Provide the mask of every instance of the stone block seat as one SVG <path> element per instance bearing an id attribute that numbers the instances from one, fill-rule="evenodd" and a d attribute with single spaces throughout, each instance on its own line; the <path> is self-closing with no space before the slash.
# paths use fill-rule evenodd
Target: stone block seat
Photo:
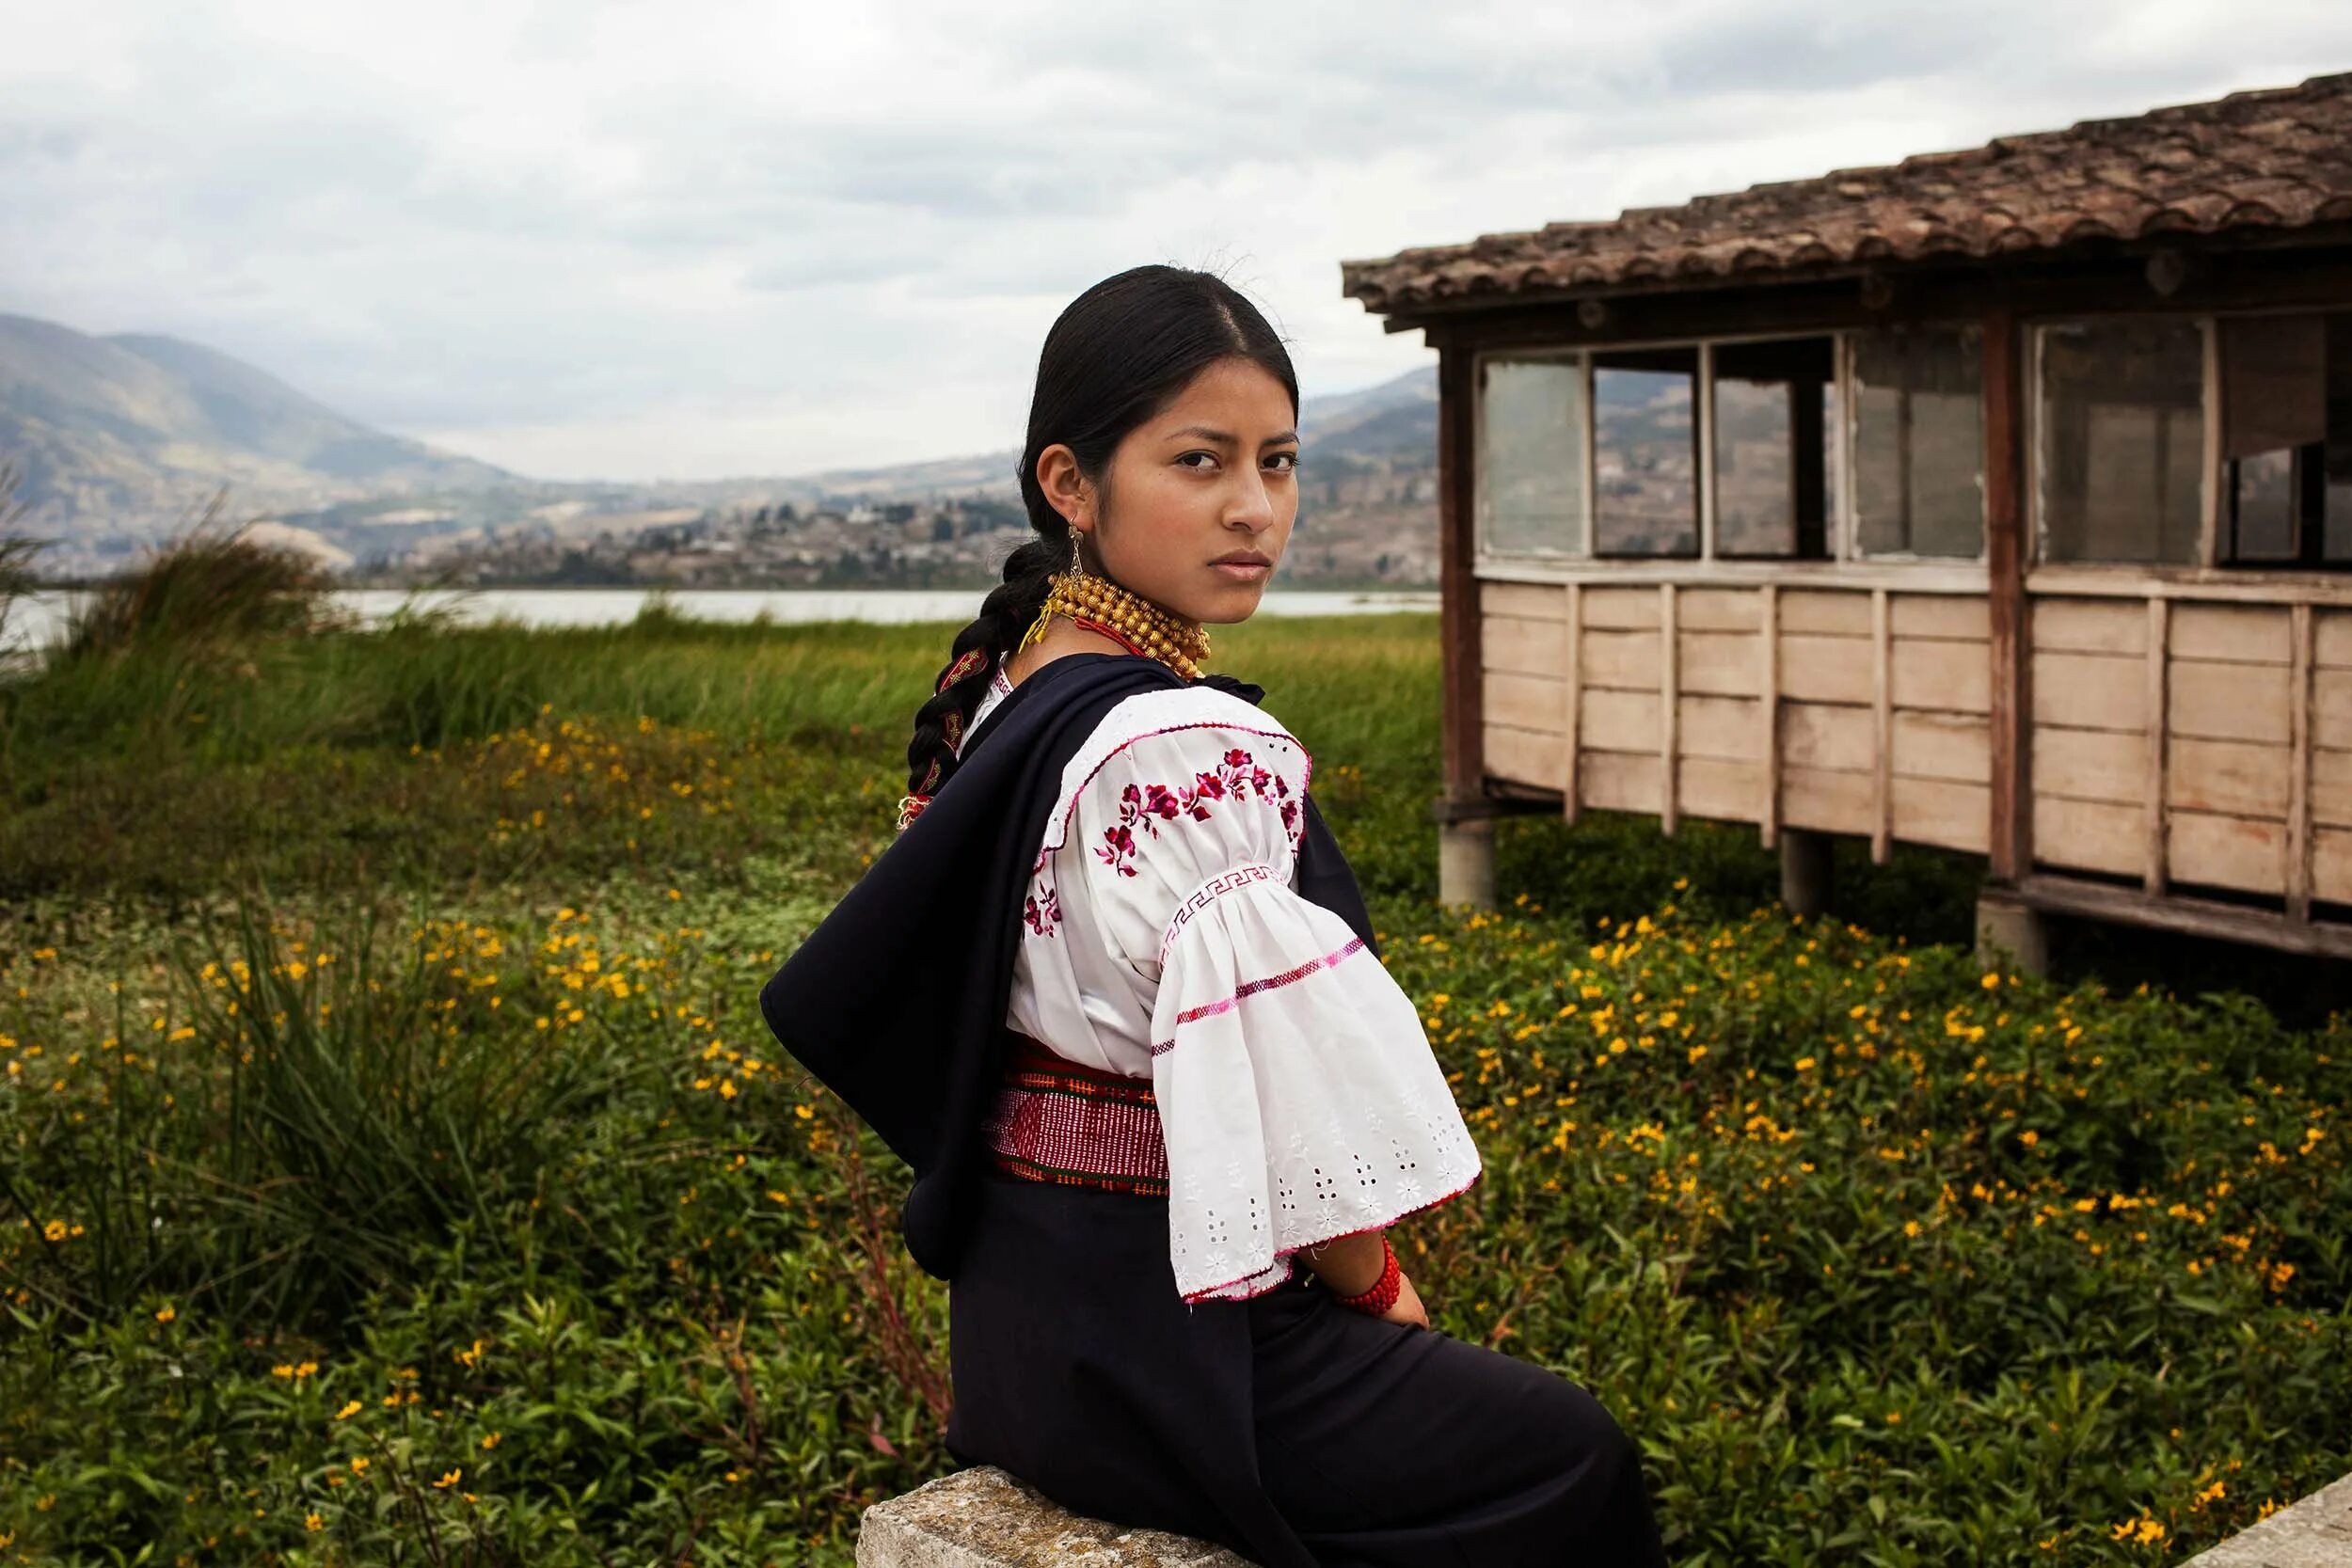
<path id="1" fill-rule="evenodd" d="M 1228 1548 L 1153 1529 L 1131 1528 L 1071 1513 L 997 1466 L 978 1465 L 960 1470 L 863 1511 L 856 1552 L 858 1568 L 1254 1568 Z"/>
<path id="2" fill-rule="evenodd" d="M 1226 1548 L 1157 1530 L 1131 1528 L 1072 1514 L 999 1467 L 981 1465 L 960 1470 L 864 1511 L 855 1557 L 860 1568 L 1047 1568 L 1051 1565 L 1080 1565 L 1084 1568 L 1252 1568 L 1252 1564 Z M 2352 1475 L 2348 1475 L 2190 1560 L 2182 1568 L 2352 1568 Z"/>
<path id="3" fill-rule="evenodd" d="M 2187 1561 L 2182 1568 L 2352 1568 L 2352 1473 L 2347 1475 Z"/>

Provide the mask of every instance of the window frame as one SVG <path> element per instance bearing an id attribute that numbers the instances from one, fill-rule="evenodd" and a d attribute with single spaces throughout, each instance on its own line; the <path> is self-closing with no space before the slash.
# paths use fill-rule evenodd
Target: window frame
<path id="1" fill-rule="evenodd" d="M 2236 560 L 2232 555 L 2233 522 L 2224 484 L 2221 324 L 2228 319 L 2337 314 L 2328 306 L 2296 303 L 2222 310 L 2184 311 L 2149 309 L 2037 316 L 2021 324 L 2027 332 L 2022 373 L 2027 378 L 2025 403 L 2025 479 L 2028 510 L 2027 558 L 2033 568 L 2063 573 L 2127 573 L 2144 577 L 2219 575 L 2229 579 L 2352 574 L 2352 560 Z M 2121 320 L 2153 320 L 2195 325 L 2201 339 L 2201 451 L 2198 549 L 2192 562 L 2052 561 L 2046 552 L 2048 521 L 2043 469 L 2043 436 L 2047 414 L 2043 372 L 2044 334 L 2050 327 Z"/>
<path id="2" fill-rule="evenodd" d="M 1474 479 L 1470 518 L 1473 561 L 1481 568 L 1486 563 L 1555 565 L 1593 562 L 1594 499 L 1593 415 L 1592 410 L 1593 378 L 1590 351 L 1580 348 L 1531 347 L 1478 350 L 1473 356 L 1470 375 L 1472 409 L 1470 437 Z M 1580 404 L 1583 426 L 1581 494 L 1579 536 L 1571 548 L 1497 550 L 1488 547 L 1488 466 L 1486 462 L 1486 365 L 1495 360 L 1516 363 L 1576 361 L 1580 372 Z"/>
<path id="3" fill-rule="evenodd" d="M 1988 428 L 1982 413 L 1982 322 L 1976 318 L 1937 318 L 1895 324 L 1917 331 L 1979 332 L 1979 391 L 1978 530 L 1979 548 L 1973 556 L 1929 554 L 1915 550 L 1868 551 L 1862 549 L 1855 467 L 1860 407 L 1854 393 L 1853 357 L 1856 339 L 1865 331 L 1884 331 L 1887 325 L 1838 332 L 1838 377 L 1840 419 L 1839 515 L 1849 520 L 1845 551 L 1836 559 L 1855 564 L 1923 567 L 1987 567 L 1990 552 L 1989 467 L 1987 461 Z"/>
<path id="4" fill-rule="evenodd" d="M 1586 548 L 1581 561 L 1653 566 L 1691 566 L 1711 562 L 1714 524 L 1713 463 L 1711 440 L 1712 401 L 1710 377 L 1714 339 L 1671 342 L 1611 343 L 1589 346 L 1581 351 L 1584 369 Z M 1601 370 L 1620 368 L 1596 365 L 1597 358 L 1613 355 L 1687 348 L 1693 350 L 1692 419 L 1694 550 L 1691 553 L 1646 553 L 1617 549 L 1604 552 L 1598 548 L 1597 485 L 1598 438 L 1597 374 Z"/>
<path id="5" fill-rule="evenodd" d="M 2337 560 L 2328 560 L 2325 506 L 2317 516 L 2307 519 L 2296 558 L 2243 560 L 2234 555 L 2240 525 L 2233 488 L 2225 483 L 2232 460 L 2223 456 L 2227 416 L 2220 349 L 2222 324 L 2227 320 L 2309 316 L 2324 323 L 2328 316 L 2352 316 L 2352 307 L 2307 304 L 2214 312 L 2204 317 L 2207 339 L 2208 452 L 2212 465 L 2205 479 L 2212 491 L 2209 547 L 2202 564 L 2225 573 L 2285 573 L 2352 574 L 2352 553 Z M 2303 458 L 2299 451 L 2296 465 L 2297 483 L 2302 483 Z M 2324 496 L 2326 485 L 2324 471 L 2315 483 Z M 2300 511 L 2301 497 L 2294 502 Z"/>
<path id="6" fill-rule="evenodd" d="M 1763 581 L 1812 575 L 1902 583 L 1953 587 L 1980 580 L 1990 568 L 1990 508 L 1975 558 L 1862 550 L 1856 515 L 1854 340 L 1874 325 L 1644 338 L 1570 345 L 1479 346 L 1471 351 L 1470 460 L 1473 466 L 1470 563 L 1473 578 L 1534 581 L 1596 579 Z M 2224 318 L 2330 313 L 2330 307 L 2300 302 L 2221 310 L 2145 309 L 2023 313 L 2018 317 L 2021 567 L 2054 588 L 2060 579 L 2091 582 L 2113 577 L 2224 580 L 2341 578 L 2352 574 L 2352 561 L 2237 562 L 2227 558 L 2228 504 L 2223 490 L 2219 325 Z M 2193 562 L 2053 561 L 2047 554 L 2048 510 L 2043 447 L 2048 416 L 2044 385 L 2044 339 L 2050 327 L 2129 320 L 2194 324 L 2201 339 L 2201 450 L 2197 554 Z M 1823 556 L 1721 556 L 1717 551 L 1714 361 L 1718 345 L 1829 338 L 1834 352 L 1836 472 L 1829 487 Z M 1699 553 L 1694 557 L 1596 555 L 1594 356 L 1613 351 L 1694 348 L 1700 364 L 1694 411 L 1698 443 Z M 1580 368 L 1583 424 L 1581 527 L 1573 550 L 1491 550 L 1486 542 L 1485 402 L 1482 371 L 1487 360 L 1574 360 Z M 1980 326 L 1981 318 L 1938 316 L 1902 324 L 1926 329 Z M 1979 502 L 1990 503 L 1991 474 L 1986 468 Z"/>
<path id="7" fill-rule="evenodd" d="M 1751 568 L 1822 567 L 1845 562 L 1849 538 L 1852 535 L 1850 476 L 1852 434 L 1846 427 L 1851 389 L 1847 378 L 1847 328 L 1717 337 L 1699 343 L 1704 420 L 1700 433 L 1702 466 L 1702 563 Z M 1830 471 L 1823 474 L 1821 553 L 1724 552 L 1720 549 L 1720 504 L 1716 420 L 1716 352 L 1719 346 L 1785 342 L 1818 339 L 1829 343 L 1831 407 L 1823 413 L 1822 431 L 1829 446 Z M 1796 481 L 1792 427 L 1791 484 Z"/>
<path id="8" fill-rule="evenodd" d="M 1528 567 L 1624 572 L 1710 572 L 1728 566 L 1744 575 L 1790 567 L 1815 570 L 1843 564 L 1851 560 L 1851 430 L 1846 328 L 1784 329 L 1746 333 L 1617 341 L 1584 345 L 1482 347 L 1472 352 L 1470 443 L 1474 468 L 1470 520 L 1473 576 L 1514 575 Z M 1718 555 L 1713 362 L 1718 345 L 1783 341 L 1799 339 L 1827 339 L 1832 349 L 1836 481 L 1827 486 L 1822 555 Z M 1597 444 L 1594 358 L 1597 355 L 1669 349 L 1695 349 L 1697 361 L 1693 402 L 1698 548 L 1696 555 L 1660 556 L 1597 553 Z M 1485 453 L 1485 370 L 1489 361 L 1524 362 L 1534 360 L 1575 360 L 1581 371 L 1583 428 L 1581 531 L 1574 551 L 1495 550 L 1486 542 L 1487 492 Z M 1921 558 L 1928 566 L 1964 564 L 1959 558 Z"/>
<path id="9" fill-rule="evenodd" d="M 2220 437 L 2217 331 L 2214 313 L 2154 309 L 2041 315 L 2021 324 L 2026 338 L 2021 370 L 2025 382 L 2023 431 L 2026 520 L 2022 555 L 2029 566 L 2067 572 L 2125 572 L 2141 575 L 2212 569 L 2216 562 Z M 2049 499 L 2045 483 L 2044 443 L 2049 419 L 2044 360 L 2046 336 L 2052 328 L 2143 321 L 2195 325 L 2201 345 L 2201 446 L 2197 553 L 2191 562 L 2103 560 L 2054 561 L 2049 552 Z"/>

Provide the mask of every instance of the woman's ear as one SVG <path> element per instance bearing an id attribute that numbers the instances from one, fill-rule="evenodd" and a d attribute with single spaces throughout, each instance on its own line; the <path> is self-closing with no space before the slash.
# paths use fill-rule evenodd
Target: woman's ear
<path id="1" fill-rule="evenodd" d="M 1058 442 L 1044 449 L 1038 460 L 1037 476 L 1042 496 L 1067 521 L 1081 531 L 1090 531 L 1093 526 L 1093 491 L 1080 469 L 1072 448 Z"/>

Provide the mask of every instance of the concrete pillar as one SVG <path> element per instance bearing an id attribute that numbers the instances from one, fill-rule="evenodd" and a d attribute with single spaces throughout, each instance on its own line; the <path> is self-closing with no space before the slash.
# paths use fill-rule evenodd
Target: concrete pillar
<path id="1" fill-rule="evenodd" d="M 1827 912 L 1835 887 L 1832 836 L 1821 832 L 1784 828 L 1777 833 L 1781 868 L 1781 900 L 1791 912 L 1813 918 Z"/>
<path id="2" fill-rule="evenodd" d="M 1438 898 L 1442 905 L 1470 904 L 1485 910 L 1496 907 L 1495 876 L 1494 820 L 1489 817 L 1440 824 Z"/>
<path id="3" fill-rule="evenodd" d="M 1988 967 L 1996 965 L 2037 975 L 2047 974 L 2049 962 L 2046 918 L 2041 911 L 2031 908 L 2007 890 L 1989 886 L 1980 893 L 1977 906 L 1977 956 Z"/>

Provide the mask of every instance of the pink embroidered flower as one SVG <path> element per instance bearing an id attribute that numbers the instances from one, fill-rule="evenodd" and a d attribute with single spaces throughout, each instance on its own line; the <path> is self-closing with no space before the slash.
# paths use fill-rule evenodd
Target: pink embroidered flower
<path id="1" fill-rule="evenodd" d="M 1132 829 L 1125 821 L 1105 830 L 1106 847 L 1097 847 L 1096 855 L 1125 876 L 1137 876 L 1136 869 L 1128 863 L 1136 852 L 1136 843 Z M 1132 814 L 1136 808 L 1131 799 L 1122 802 L 1122 814 Z M 1126 793 L 1132 798 L 1136 793 L 1131 785 Z"/>
<path id="2" fill-rule="evenodd" d="M 1034 893 L 1025 899 L 1025 919 L 1034 933 L 1052 937 L 1062 917 L 1062 912 L 1059 909 L 1057 890 L 1048 885 L 1045 889 L 1042 903 Z"/>
<path id="3" fill-rule="evenodd" d="M 1225 752 L 1217 769 L 1197 773 L 1191 785 L 1171 787 L 1162 784 L 1124 785 L 1120 795 L 1120 821 L 1104 831 L 1104 844 L 1094 848 L 1098 858 L 1126 876 L 1139 874 L 1131 863 L 1138 846 L 1134 830 L 1140 826 L 1147 834 L 1157 837 L 1159 822 L 1185 815 L 1198 821 L 1210 818 L 1212 802 L 1232 799 L 1247 799 L 1252 792 L 1264 800 L 1270 784 L 1275 798 L 1279 799 L 1286 831 L 1296 836 L 1299 809 L 1284 778 L 1256 764 L 1249 752 L 1236 747 Z"/>

